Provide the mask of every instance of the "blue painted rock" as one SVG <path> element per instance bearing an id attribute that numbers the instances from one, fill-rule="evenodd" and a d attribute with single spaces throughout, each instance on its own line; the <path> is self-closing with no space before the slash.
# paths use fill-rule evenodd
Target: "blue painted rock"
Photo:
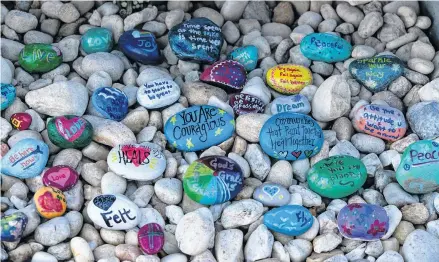
<path id="1" fill-rule="evenodd" d="M 110 52 L 113 46 L 113 38 L 112 33 L 109 29 L 100 27 L 98 28 L 92 28 L 87 31 L 81 38 L 81 48 L 88 54 L 99 52 Z"/>
<path id="2" fill-rule="evenodd" d="M 94 107 L 103 117 L 113 120 L 117 121 L 121 121 L 125 117 L 128 112 L 128 99 L 125 93 L 117 88 L 107 87 L 102 87 L 95 90 L 92 95 L 91 99 Z"/>
<path id="3" fill-rule="evenodd" d="M 201 81 L 209 83 L 223 87 L 231 89 L 236 89 L 240 90 L 244 87 L 246 80 L 246 72 L 243 66 L 239 63 L 235 61 L 231 60 L 226 60 L 217 62 L 210 66 L 206 68 L 200 76 Z"/>
<path id="4" fill-rule="evenodd" d="M 223 36 L 220 27 L 207 18 L 193 18 L 193 19 L 186 21 L 175 26 L 168 32 L 169 43 L 172 50 L 179 59 L 211 64 L 219 59 L 220 54 L 223 43 Z"/>
<path id="5" fill-rule="evenodd" d="M 178 100 L 180 96 L 180 87 L 173 81 L 169 79 L 164 78 L 160 78 L 149 82 L 140 87 L 137 92 L 137 99 L 138 103 L 148 109 L 152 109 L 161 108 L 172 104 Z"/>
<path id="6" fill-rule="evenodd" d="M 93 127 L 90 122 L 85 119 L 84 118 L 72 115 L 66 115 L 64 116 L 59 116 L 54 118 L 50 118 L 47 124 L 47 128 L 48 136 L 51 142 L 57 146 L 63 148 L 83 148 L 90 144 L 92 140 L 93 134 Z"/>
<path id="7" fill-rule="evenodd" d="M 223 110 L 216 107 L 205 105 L 200 106 L 193 106 L 182 111 L 169 118 L 164 127 L 164 131 L 166 138 L 170 144 L 177 149 L 183 151 L 195 151 L 202 150 L 221 143 L 231 137 L 235 129 L 235 122 L 234 118 Z"/>
<path id="8" fill-rule="evenodd" d="M 275 208 L 264 214 L 263 222 L 268 228 L 276 232 L 291 236 L 297 236 L 302 234 L 306 232 L 312 226 L 313 222 L 313 217 L 309 210 L 302 206 L 296 205 L 288 205 L 276 208 Z"/>
<path id="9" fill-rule="evenodd" d="M 3 216 L 1 219 L 1 241 L 10 242 L 14 242 L 20 240 L 25 229 L 27 224 L 28 220 L 27 216 L 23 213 L 19 212 L 12 213 L 14 214 Z"/>
<path id="10" fill-rule="evenodd" d="M 11 116 L 10 121 L 13 127 L 19 130 L 27 130 L 30 126 L 32 122 L 32 117 L 29 113 L 23 112 L 19 113 L 15 113 L 12 115 Z"/>
<path id="11" fill-rule="evenodd" d="M 439 146 L 438 142 L 427 140 L 422 140 L 411 144 L 411 145 L 406 148 L 403 155 L 399 166 L 396 173 L 396 178 L 399 184 L 403 187 L 405 191 L 416 194 L 422 194 L 432 192 L 439 188 Z"/>
<path id="12" fill-rule="evenodd" d="M 59 66 L 62 62 L 62 55 L 61 50 L 57 47 L 50 44 L 36 43 L 32 44 L 27 44 L 21 51 L 19 55 L 19 63 L 21 67 L 25 70 L 30 73 L 44 73 L 52 70 Z"/>
<path id="13" fill-rule="evenodd" d="M 258 201 L 262 203 L 265 206 L 270 206 L 268 207 L 277 206 L 283 206 L 288 204 L 290 200 L 290 194 L 287 189 L 280 185 L 273 183 L 264 183 L 256 188 L 253 194 L 253 198 Z"/>
<path id="14" fill-rule="evenodd" d="M 265 122 L 260 132 L 260 143 L 262 150 L 270 156 L 278 159 L 291 160 L 298 160 L 308 158 L 317 154 L 323 146 L 324 138 L 322 130 L 316 121 L 307 115 L 287 112 L 274 115 Z"/>
<path id="15" fill-rule="evenodd" d="M 42 141 L 30 138 L 29 138 L 18 141 L 1 160 L 1 173 L 7 175 L 16 177 L 22 179 L 31 178 L 40 175 L 47 163 L 49 155 L 49 149 L 47 145 Z"/>
<path id="16" fill-rule="evenodd" d="M 138 242 L 140 247 L 146 254 L 153 255 L 158 253 L 162 248 L 164 244 L 164 233 L 162 228 L 159 224 L 155 223 L 148 223 L 140 228 L 138 232 Z"/>
<path id="17" fill-rule="evenodd" d="M 259 98 L 255 96 L 248 94 L 241 93 L 239 94 L 235 94 L 230 96 L 229 99 L 229 104 L 233 109 L 235 113 L 235 114 L 240 115 L 251 113 L 261 113 L 264 111 L 265 103 Z"/>
<path id="18" fill-rule="evenodd" d="M 212 205 L 226 202 L 234 198 L 241 190 L 243 186 L 243 174 L 239 165 L 233 160 L 229 158 L 220 156 L 207 156 L 199 159 L 193 162 L 186 171 L 183 177 L 183 185 L 185 193 L 193 200 L 204 205 Z"/>
<path id="19" fill-rule="evenodd" d="M 337 220 L 338 229 L 343 236 L 350 239 L 365 241 L 371 241 L 380 239 L 381 237 L 385 235 L 389 227 L 389 218 L 384 208 L 380 206 L 376 205 L 360 203 L 354 203 L 346 206 L 341 209 L 338 215 Z"/>
<path id="20" fill-rule="evenodd" d="M 158 46 L 157 45 L 155 36 L 151 33 L 146 31 L 138 30 L 130 30 L 123 33 L 118 42 L 119 49 L 128 57 L 135 61 L 139 62 L 143 64 L 160 64 L 163 60 Z"/>
<path id="21" fill-rule="evenodd" d="M 312 33 L 303 38 L 300 44 L 300 49 L 303 55 L 309 59 L 319 61 L 323 61 L 329 63 L 337 62 L 342 61 L 350 57 L 352 49 L 351 44 L 345 40 L 333 34 L 327 33 Z"/>
<path id="22" fill-rule="evenodd" d="M 386 140 L 391 141 L 395 141 L 401 139 L 405 135 L 407 128 L 407 124 L 403 113 L 397 109 L 388 106 L 371 104 L 372 105 L 364 105 L 357 109 L 352 120 L 353 127 L 358 131 Z"/>
<path id="23" fill-rule="evenodd" d="M 303 95 L 299 94 L 295 95 L 289 96 L 281 96 L 274 99 L 271 105 L 271 112 L 272 114 L 276 114 L 284 112 L 288 112 L 297 113 L 307 114 L 311 111 L 311 107 L 309 102 L 307 98 Z"/>
<path id="24" fill-rule="evenodd" d="M 0 110 L 3 110 L 9 107 L 14 101 L 16 96 L 16 92 L 15 87 L 10 84 L 7 84 L 1 83 L 1 105 Z"/>
<path id="25" fill-rule="evenodd" d="M 251 71 L 256 68 L 258 59 L 258 50 L 256 46 L 252 45 L 247 45 L 249 46 L 245 46 L 234 49 L 227 57 L 227 59 L 233 60 L 238 62 L 243 65 L 246 71 Z"/>

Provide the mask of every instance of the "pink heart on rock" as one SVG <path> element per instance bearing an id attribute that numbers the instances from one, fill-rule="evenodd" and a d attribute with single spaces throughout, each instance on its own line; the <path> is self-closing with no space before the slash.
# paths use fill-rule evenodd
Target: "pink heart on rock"
<path id="1" fill-rule="evenodd" d="M 74 117 L 70 119 L 69 119 L 64 116 L 61 116 L 56 118 L 55 122 L 56 128 L 59 133 L 62 137 L 70 142 L 74 141 L 81 136 L 86 127 L 86 123 L 82 118 L 78 117 Z"/>
<path id="2" fill-rule="evenodd" d="M 77 183 L 79 176 L 75 170 L 68 166 L 62 165 L 58 166 L 55 166 L 48 169 L 43 175 L 43 184 L 46 186 L 51 186 L 59 189 L 63 191 L 69 190 Z"/>

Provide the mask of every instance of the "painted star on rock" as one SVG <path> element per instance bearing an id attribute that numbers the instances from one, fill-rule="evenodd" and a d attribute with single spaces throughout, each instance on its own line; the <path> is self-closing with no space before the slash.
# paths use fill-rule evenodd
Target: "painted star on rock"
<path id="1" fill-rule="evenodd" d="M 177 120 L 175 115 L 171 118 L 170 122 L 171 122 L 174 126 Z"/>
<path id="2" fill-rule="evenodd" d="M 215 132 L 215 136 L 221 135 L 221 134 L 223 130 L 224 129 L 222 129 L 218 127 L 218 128 Z"/>
<path id="3" fill-rule="evenodd" d="M 190 138 L 186 139 L 186 145 L 188 149 L 191 149 L 193 146 L 194 148 L 194 146 L 191 140 L 193 138 Z"/>
<path id="4" fill-rule="evenodd" d="M 225 111 L 221 109 L 218 110 L 218 111 L 220 115 L 224 115 Z"/>

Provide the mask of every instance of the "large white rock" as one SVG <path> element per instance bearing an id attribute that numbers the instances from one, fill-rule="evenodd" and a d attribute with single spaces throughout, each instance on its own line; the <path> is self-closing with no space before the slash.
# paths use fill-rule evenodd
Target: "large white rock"
<path id="1" fill-rule="evenodd" d="M 418 92 L 420 99 L 424 102 L 435 101 L 439 102 L 439 78 L 436 78 L 422 87 Z"/>
<path id="2" fill-rule="evenodd" d="M 230 230 L 225 230 L 218 232 L 215 238 L 215 252 L 216 258 L 218 262 L 226 262 L 243 261 L 243 253 L 242 249 L 243 243 L 243 231 L 236 229 L 228 229 Z"/>
<path id="3" fill-rule="evenodd" d="M 289 254 L 292 261 L 304 261 L 312 252 L 313 248 L 312 244 L 308 240 L 300 239 L 296 239 L 289 241 L 285 246 L 285 247 Z"/>
<path id="4" fill-rule="evenodd" d="M 255 221 L 262 215 L 263 211 L 263 205 L 259 202 L 255 200 L 251 199 L 245 199 L 243 200 L 237 201 L 226 207 L 223 211 L 221 218 L 221 222 L 224 228 L 235 228 L 240 226 L 249 225 Z"/>
<path id="5" fill-rule="evenodd" d="M 85 239 L 80 237 L 74 237 L 70 242 L 70 248 L 72 252 L 75 261 L 83 261 L 85 262 L 94 261 L 94 256 L 92 251 L 89 245 Z"/>
<path id="6" fill-rule="evenodd" d="M 423 230 L 417 229 L 409 234 L 405 240 L 403 245 L 400 251 L 406 262 L 434 261 L 437 261 L 439 257 L 439 239 L 433 235 Z"/>
<path id="7" fill-rule="evenodd" d="M 35 231 L 34 237 L 37 242 L 43 245 L 48 246 L 52 246 L 62 242 L 63 241 L 68 238 L 71 232 L 68 219 L 64 217 L 56 217 L 38 226 Z"/>
<path id="8" fill-rule="evenodd" d="M 111 77 L 113 81 L 119 80 L 124 72 L 124 65 L 122 60 L 117 56 L 113 54 L 109 53 L 101 52 L 93 53 L 88 55 L 84 57 L 81 64 L 81 68 L 87 78 L 91 76 L 94 72 L 104 71 L 108 73 Z"/>
<path id="9" fill-rule="evenodd" d="M 148 109 L 152 109 L 161 108 L 169 105 L 173 103 L 179 99 L 180 95 L 180 87 L 173 81 L 166 78 L 161 78 L 148 82 L 139 88 L 137 92 L 137 100 L 139 104 Z"/>
<path id="10" fill-rule="evenodd" d="M 93 140 L 99 143 L 113 147 L 119 144 L 131 143 L 135 143 L 136 139 L 133 132 L 129 128 L 123 124 L 109 119 L 105 119 L 97 116 L 85 115 L 84 118 L 92 124 L 93 128 Z"/>
<path id="11" fill-rule="evenodd" d="M 264 224 L 257 226 L 256 230 L 252 232 L 246 244 L 244 249 L 244 253 L 246 261 L 254 261 L 270 257 L 272 252 L 273 242 L 274 244 L 274 238 L 271 232 L 267 228 Z"/>

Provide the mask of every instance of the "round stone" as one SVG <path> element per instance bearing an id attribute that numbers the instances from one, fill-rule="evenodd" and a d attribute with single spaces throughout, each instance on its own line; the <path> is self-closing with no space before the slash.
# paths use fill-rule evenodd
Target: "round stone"
<path id="1" fill-rule="evenodd" d="M 223 61 L 219 61 L 206 68 L 200 76 L 201 81 L 227 88 L 231 90 L 241 90 L 246 82 L 246 72 L 244 67 L 240 63 L 233 60 L 225 60 Z"/>
<path id="2" fill-rule="evenodd" d="M 78 173 L 74 169 L 69 166 L 65 165 L 55 166 L 50 168 L 43 174 L 42 179 L 44 185 L 54 187 L 59 189 L 62 191 L 66 191 L 72 188 L 77 182 L 79 178 Z"/>
<path id="3" fill-rule="evenodd" d="M 287 189 L 280 185 L 272 183 L 264 183 L 256 188 L 253 194 L 253 198 L 258 201 L 262 203 L 265 206 L 283 206 L 289 203 L 290 201 L 290 194 Z"/>
<path id="4" fill-rule="evenodd" d="M 14 102 L 16 95 L 16 90 L 14 86 L 10 84 L 6 84 L 2 83 L 0 84 L 1 90 L 1 103 L 0 110 L 3 110 L 7 108 Z"/>
<path id="5" fill-rule="evenodd" d="M 267 72 L 266 77 L 266 81 L 268 85 L 276 91 L 285 94 L 296 94 L 300 92 L 305 86 L 312 84 L 312 76 L 311 71 L 307 68 L 303 66 L 299 65 L 286 64 L 282 64 L 271 68 Z"/>
<path id="6" fill-rule="evenodd" d="M 181 90 L 177 83 L 167 78 L 161 78 L 148 82 L 139 88 L 137 92 L 137 100 L 139 104 L 148 109 L 162 108 L 172 104 L 177 101 L 180 97 Z"/>
<path id="7" fill-rule="evenodd" d="M 112 33 L 109 29 L 105 28 L 90 28 L 81 38 L 81 46 L 82 50 L 88 54 L 99 52 L 110 52 L 113 46 L 113 38 Z"/>
<path id="8" fill-rule="evenodd" d="M 311 228 L 314 220 L 312 215 L 309 210 L 302 206 L 296 205 L 288 205 L 276 208 L 269 211 L 264 215 L 263 219 L 263 223 L 270 229 L 276 232 L 290 236 L 296 236 L 300 235 L 304 233 Z"/>
<path id="9" fill-rule="evenodd" d="M 121 121 L 125 117 L 128 112 L 128 99 L 125 93 L 120 90 L 116 88 L 108 87 L 102 87 L 95 90 L 92 95 L 91 99 L 94 107 L 104 118 L 106 118 L 117 121 Z"/>
<path id="10" fill-rule="evenodd" d="M 232 108 L 235 114 L 240 115 L 251 113 L 261 113 L 264 111 L 265 103 L 259 98 L 255 96 L 248 94 L 241 93 L 239 94 L 235 94 L 230 96 L 229 99 L 229 104 Z"/>
<path id="11" fill-rule="evenodd" d="M 20 240 L 26 227 L 28 220 L 28 218 L 24 213 L 20 212 L 16 212 L 10 215 L 6 215 L 1 218 L 1 240 L 7 242 L 14 242 Z"/>
<path id="12" fill-rule="evenodd" d="M 21 51 L 19 55 L 19 63 L 22 68 L 30 73 L 45 73 L 52 70 L 59 66 L 62 62 L 62 54 L 59 48 L 50 44 L 36 43 L 38 44 L 29 44 L 24 47 Z"/>
<path id="13" fill-rule="evenodd" d="M 138 232 L 138 239 L 139 245 L 143 252 L 147 254 L 152 255 L 157 254 L 162 248 L 164 244 L 164 233 L 162 228 L 159 224 L 155 223 L 148 223 L 140 228 Z"/>
<path id="14" fill-rule="evenodd" d="M 13 127 L 19 130 L 27 130 L 30 126 L 32 122 L 32 117 L 29 113 L 23 112 L 19 113 L 15 113 L 11 116 L 10 120 Z"/>
<path id="15" fill-rule="evenodd" d="M 66 209 L 66 199 L 62 191 L 56 188 L 48 186 L 49 187 L 43 187 L 38 190 L 34 195 L 33 199 L 37 210 L 40 215 L 45 218 L 49 219 L 61 216 L 65 213 Z"/>
<path id="16" fill-rule="evenodd" d="M 352 50 L 351 44 L 342 38 L 334 34 L 328 33 L 313 33 L 304 37 L 301 41 L 300 45 L 300 49 L 303 55 L 308 59 L 330 63 L 342 61 L 350 57 Z"/>
<path id="17" fill-rule="evenodd" d="M 47 126 L 48 136 L 51 142 L 57 146 L 63 148 L 81 148 L 85 147 L 91 143 L 93 136 L 93 128 L 90 122 L 89 122 L 84 118 L 72 115 L 65 115 L 52 118 L 47 122 Z"/>

